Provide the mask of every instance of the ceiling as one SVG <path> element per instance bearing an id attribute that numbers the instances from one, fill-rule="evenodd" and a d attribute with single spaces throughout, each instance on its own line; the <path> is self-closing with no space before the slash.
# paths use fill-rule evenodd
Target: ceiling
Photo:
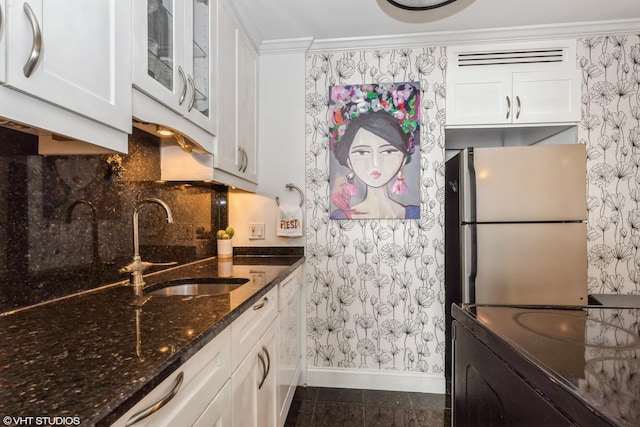
<path id="1" fill-rule="evenodd" d="M 232 0 L 246 26 L 251 28 L 253 35 L 263 41 L 309 38 L 321 40 L 429 33 L 471 32 L 475 30 L 497 29 L 517 27 L 542 26 L 554 27 L 566 23 L 590 23 L 596 21 L 640 20 L 640 0 L 615 0 L 611 1 L 589 0 L 459 0 L 439 8 L 425 11 L 408 11 L 394 7 L 385 0 Z"/>

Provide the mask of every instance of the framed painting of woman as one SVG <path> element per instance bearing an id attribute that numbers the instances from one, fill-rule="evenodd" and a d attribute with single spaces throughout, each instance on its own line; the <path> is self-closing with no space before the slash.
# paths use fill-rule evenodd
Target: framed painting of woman
<path id="1" fill-rule="evenodd" d="M 420 217 L 420 176 L 419 153 L 420 118 L 420 87 L 418 82 L 404 82 L 354 85 L 331 86 L 329 103 L 330 163 L 331 219 L 416 219 Z"/>

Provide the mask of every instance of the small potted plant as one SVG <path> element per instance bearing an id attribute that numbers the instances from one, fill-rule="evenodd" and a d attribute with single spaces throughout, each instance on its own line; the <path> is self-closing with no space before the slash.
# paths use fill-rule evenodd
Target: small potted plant
<path id="1" fill-rule="evenodd" d="M 234 229 L 230 226 L 225 229 L 218 230 L 216 234 L 217 240 L 218 258 L 233 258 L 233 247 L 232 238 L 234 234 Z"/>

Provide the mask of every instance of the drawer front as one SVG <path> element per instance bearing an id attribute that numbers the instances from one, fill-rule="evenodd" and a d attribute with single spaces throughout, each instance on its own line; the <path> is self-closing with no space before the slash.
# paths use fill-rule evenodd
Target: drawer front
<path id="1" fill-rule="evenodd" d="M 236 369 L 262 335 L 277 316 L 278 302 L 278 287 L 275 287 L 261 298 L 250 308 L 231 324 L 232 354 L 232 371 Z"/>
<path id="2" fill-rule="evenodd" d="M 285 279 L 281 282 L 279 286 L 279 290 L 278 303 L 279 311 L 285 310 L 292 298 L 295 298 L 302 285 L 302 267 L 301 266 Z"/>
<path id="3" fill-rule="evenodd" d="M 191 425 L 207 407 L 231 375 L 231 330 L 227 328 L 193 356 L 158 386 L 148 394 L 113 425 L 116 426 L 132 425 L 137 426 L 150 426 Z M 133 424 L 129 424 L 133 418 L 142 411 L 156 404 L 173 391 L 176 394 L 155 412 Z"/>
<path id="4" fill-rule="evenodd" d="M 208 406 L 206 410 L 202 414 L 193 427 L 231 427 L 232 411 L 231 381 L 229 381 Z"/>

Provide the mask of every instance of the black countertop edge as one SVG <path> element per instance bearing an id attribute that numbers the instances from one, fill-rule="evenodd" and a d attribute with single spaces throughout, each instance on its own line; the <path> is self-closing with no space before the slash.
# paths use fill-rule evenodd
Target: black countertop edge
<path id="1" fill-rule="evenodd" d="M 92 419 L 82 421 L 99 426 L 109 426 L 120 418 L 140 400 L 174 372 L 179 369 L 182 365 L 226 328 L 264 295 L 279 284 L 306 261 L 302 255 L 298 260 L 289 266 L 274 279 L 263 287 L 206 331 L 193 339 L 187 345 L 177 352 L 163 364 L 154 370 L 146 381 L 141 381 L 130 389 L 126 395 L 121 394 L 120 398 L 99 410 Z M 238 261 L 234 255 L 234 263 Z"/>
<path id="2" fill-rule="evenodd" d="M 456 304 L 452 304 L 452 317 L 461 326 L 467 329 L 494 353 L 508 364 L 517 375 L 547 397 L 550 401 L 563 401 L 565 405 L 561 410 L 580 425 L 591 426 L 608 425 L 606 426 L 616 425 L 588 402 L 579 396 L 569 387 L 565 385 L 565 379 L 546 369 L 538 363 L 516 349 L 506 341 L 499 337 L 486 326 L 477 320 L 473 312 L 474 306 L 463 308 Z M 552 307 L 546 306 L 537 308 L 577 310 L 581 308 L 572 306 L 563 308 L 558 306 Z M 601 305 L 593 308 L 603 308 Z M 587 413 L 582 409 L 588 408 Z M 531 308 L 533 306 L 523 306 Z"/>

